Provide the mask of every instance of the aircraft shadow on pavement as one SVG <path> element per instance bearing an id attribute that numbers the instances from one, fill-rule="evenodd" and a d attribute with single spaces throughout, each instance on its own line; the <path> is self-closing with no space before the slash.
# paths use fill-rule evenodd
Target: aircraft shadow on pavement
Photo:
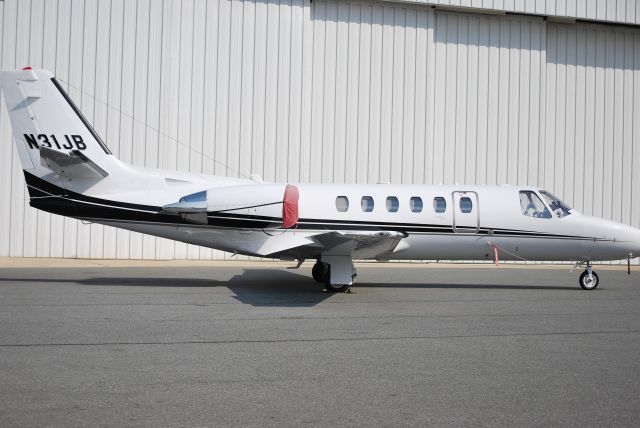
<path id="1" fill-rule="evenodd" d="M 227 280 L 215 280 L 206 277 L 208 269 L 204 269 L 195 271 L 198 276 L 194 278 L 194 270 L 181 278 L 180 270 L 172 271 L 173 277 L 161 276 L 94 276 L 79 279 L 67 278 L 0 278 L 0 282 L 20 282 L 75 283 L 87 286 L 93 286 L 169 288 L 205 288 L 226 287 L 234 293 L 234 298 L 245 304 L 268 307 L 307 307 L 317 305 L 335 294 L 328 292 L 322 292 L 324 287 L 316 282 L 307 274 L 272 268 L 264 269 L 246 269 Z M 450 290 L 454 289 L 473 290 L 540 290 L 545 291 L 578 290 L 578 287 L 525 284 L 492 284 L 426 283 L 401 283 L 397 282 L 383 283 L 359 282 L 354 286 L 354 291 L 367 288 L 424 289 L 437 289 Z"/>
<path id="2" fill-rule="evenodd" d="M 288 270 L 268 269 L 243 269 L 241 273 L 233 276 L 228 280 L 218 280 L 207 278 L 208 270 L 200 269 L 181 276 L 180 270 L 172 270 L 170 277 L 162 275 L 160 271 L 154 276 L 114 276 L 106 274 L 102 276 L 92 276 L 84 278 L 70 277 L 66 278 L 44 277 L 0 277 L 0 284 L 7 282 L 73 284 L 96 287 L 136 287 L 185 289 L 192 288 L 208 288 L 225 287 L 234 293 L 234 298 L 243 303 L 255 306 L 296 307 L 314 306 L 330 297 L 333 293 L 323 292 L 323 285 L 316 283 L 310 276 L 292 272 Z"/>
<path id="3" fill-rule="evenodd" d="M 171 278 L 161 277 L 95 277 L 80 281 L 82 285 L 103 286 L 163 287 L 185 288 L 194 287 L 212 288 L 217 287 L 225 287 L 234 293 L 234 298 L 243 303 L 254 306 L 297 307 L 313 306 L 327 299 L 332 293 L 322 293 L 323 286 L 315 282 L 308 276 L 276 269 L 243 269 L 241 273 L 233 276 L 228 280 L 219 280 L 188 277 L 184 278 L 176 277 Z M 202 271 L 202 275 L 207 275 L 207 271 Z"/>

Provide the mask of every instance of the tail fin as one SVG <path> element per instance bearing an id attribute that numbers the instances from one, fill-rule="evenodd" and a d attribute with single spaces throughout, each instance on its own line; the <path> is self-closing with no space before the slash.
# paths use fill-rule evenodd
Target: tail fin
<path id="1" fill-rule="evenodd" d="M 28 67 L 19 71 L 0 71 L 0 82 L 9 114 L 18 151 L 27 182 L 35 177 L 57 186 L 81 193 L 95 186 L 101 187 L 103 192 L 119 182 L 126 183 L 127 175 L 136 175 L 127 166 L 116 159 L 52 74 L 45 70 L 34 70 Z M 30 185 L 30 195 L 34 196 Z M 110 180 L 104 179 L 111 175 Z"/>

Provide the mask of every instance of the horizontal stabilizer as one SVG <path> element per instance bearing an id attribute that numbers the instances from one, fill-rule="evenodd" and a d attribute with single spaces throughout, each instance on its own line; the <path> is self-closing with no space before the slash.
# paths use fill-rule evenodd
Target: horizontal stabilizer
<path id="1" fill-rule="evenodd" d="M 108 173 L 79 150 L 74 150 L 70 152 L 64 152 L 45 147 L 39 147 L 41 165 L 59 174 L 68 178 L 103 178 L 108 176 Z"/>

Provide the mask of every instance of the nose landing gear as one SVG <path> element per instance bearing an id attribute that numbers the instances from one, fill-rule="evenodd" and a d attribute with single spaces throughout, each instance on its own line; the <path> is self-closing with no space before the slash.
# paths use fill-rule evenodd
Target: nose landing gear
<path id="1" fill-rule="evenodd" d="M 596 272 L 592 270 L 592 267 L 590 263 L 587 263 L 587 267 L 585 271 L 580 275 L 579 279 L 579 283 L 582 289 L 587 290 L 592 290 L 598 287 L 599 282 L 599 278 Z"/>

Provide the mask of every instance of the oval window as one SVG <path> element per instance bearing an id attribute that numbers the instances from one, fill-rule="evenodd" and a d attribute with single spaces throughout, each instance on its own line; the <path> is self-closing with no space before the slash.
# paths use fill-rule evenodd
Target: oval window
<path id="1" fill-rule="evenodd" d="M 361 207 L 363 212 L 372 212 L 374 208 L 374 201 L 372 197 L 370 196 L 363 196 L 361 200 Z"/>
<path id="2" fill-rule="evenodd" d="M 461 212 L 464 213 L 471 213 L 473 208 L 473 204 L 471 199 L 468 197 L 461 197 L 459 203 Z"/>
<path id="3" fill-rule="evenodd" d="M 398 198 L 393 196 L 389 196 L 386 200 L 386 207 L 387 211 L 392 212 L 397 212 L 399 208 L 399 203 Z"/>
<path id="4" fill-rule="evenodd" d="M 345 212 L 348 210 L 349 206 L 349 201 L 347 197 L 345 196 L 338 196 L 335 202 L 337 211 L 340 212 Z"/>
<path id="5" fill-rule="evenodd" d="M 444 213 L 446 210 L 446 200 L 442 197 L 435 197 L 433 201 L 433 205 L 435 213 Z"/>
<path id="6" fill-rule="evenodd" d="M 423 202 L 421 198 L 419 197 L 411 197 L 410 202 L 410 208 L 412 212 L 418 213 L 422 211 L 423 209 Z"/>

